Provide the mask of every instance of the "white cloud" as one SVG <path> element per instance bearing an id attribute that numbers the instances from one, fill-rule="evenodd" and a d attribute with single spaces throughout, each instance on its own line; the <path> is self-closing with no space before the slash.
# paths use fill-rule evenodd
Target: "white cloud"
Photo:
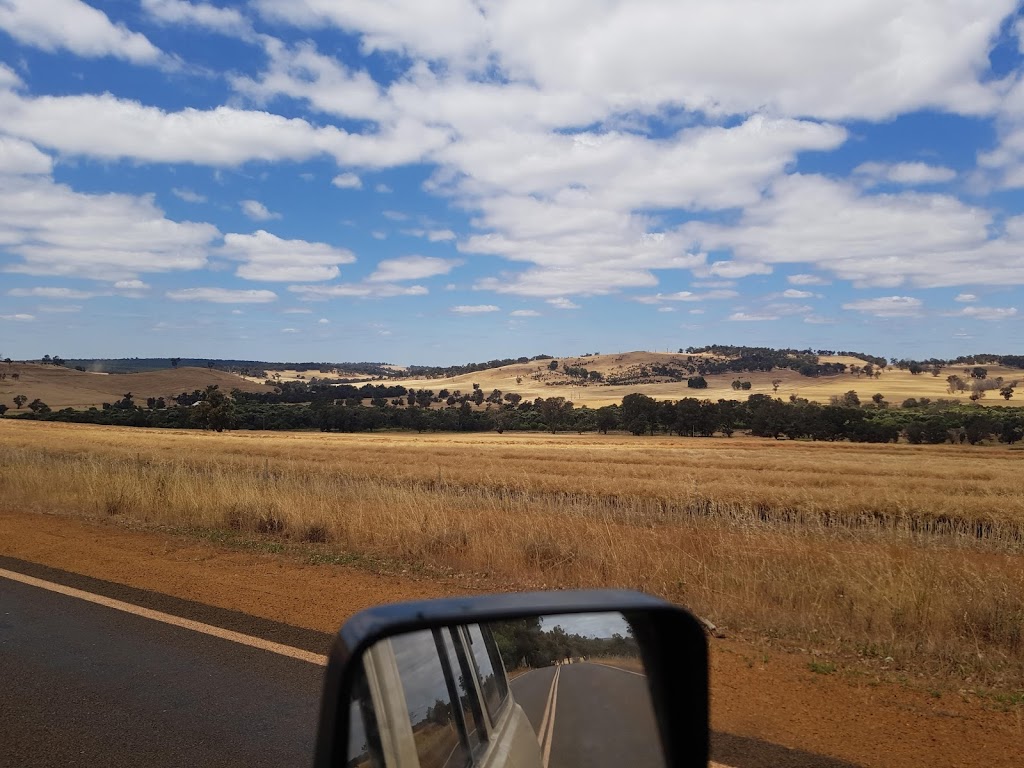
<path id="1" fill-rule="evenodd" d="M 331 182 L 333 186 L 343 189 L 362 189 L 362 182 L 358 174 L 347 172 L 334 177 Z"/>
<path id="2" fill-rule="evenodd" d="M 676 312 L 675 308 L 667 306 L 662 306 L 657 309 L 658 312 L 667 313 Z"/>
<path id="3" fill-rule="evenodd" d="M 54 162 L 50 156 L 40 151 L 32 143 L 6 136 L 0 135 L 0 176 L 7 174 L 50 174 Z"/>
<path id="4" fill-rule="evenodd" d="M 924 303 L 915 297 L 899 296 L 882 297 L 858 300 L 842 304 L 842 309 L 853 310 L 883 318 L 894 317 L 915 316 L 919 315 Z"/>
<path id="5" fill-rule="evenodd" d="M 299 295 L 304 300 L 323 300 L 333 298 L 386 298 L 402 296 L 421 296 L 429 293 L 427 288 L 419 285 L 405 286 L 383 283 L 370 284 L 365 282 L 356 284 L 342 284 L 307 286 L 290 286 L 289 290 Z"/>
<path id="6" fill-rule="evenodd" d="M 205 266 L 207 246 L 220 234 L 211 224 L 172 221 L 166 218 L 150 196 L 138 197 L 122 194 L 81 194 L 46 177 L 7 177 L 0 186 L 0 241 L 7 252 L 21 259 L 6 266 L 8 271 L 47 276 L 82 277 L 112 281 L 135 278 L 139 273 L 197 269 Z"/>
<path id="7" fill-rule="evenodd" d="M 766 313 L 750 313 L 739 311 L 728 316 L 727 320 L 733 322 L 762 322 L 779 320 L 779 316 Z"/>
<path id="8" fill-rule="evenodd" d="M 815 295 L 812 292 L 794 289 L 787 289 L 781 294 L 785 298 L 794 299 L 809 298 Z"/>
<path id="9" fill-rule="evenodd" d="M 292 334 L 299 333 L 299 330 L 294 328 L 288 327 L 286 328 L 282 328 L 280 332 L 285 333 Z"/>
<path id="10" fill-rule="evenodd" d="M 375 185 L 374 189 L 377 193 L 386 194 L 393 192 L 392 188 L 383 183 L 379 183 Z"/>
<path id="11" fill-rule="evenodd" d="M 108 94 L 24 97 L 13 92 L 0 90 L 0 130 L 68 155 L 80 155 L 104 159 L 131 159 L 142 162 L 169 163 L 191 163 L 220 167 L 233 167 L 251 161 L 300 161 L 323 155 L 332 156 L 339 164 L 372 167 L 388 167 L 419 161 L 437 142 L 435 129 L 400 123 L 386 129 L 364 134 L 350 133 L 333 125 L 315 126 L 302 118 L 288 118 L 268 112 L 221 106 L 206 110 L 187 108 L 173 113 Z"/>
<path id="12" fill-rule="evenodd" d="M 156 21 L 171 25 L 184 26 L 189 25 L 226 35 L 247 39 L 254 35 L 251 24 L 237 9 L 217 7 L 205 2 L 192 3 L 181 0 L 141 0 L 142 9 Z"/>
<path id="13" fill-rule="evenodd" d="M 101 11 L 78 0 L 3 0 L 0 4 L 0 27 L 21 43 L 33 46 L 45 51 L 54 52 L 62 49 L 83 57 L 113 56 L 139 63 L 153 63 L 161 57 L 160 51 L 143 35 L 130 31 L 120 24 L 115 24 Z"/>
<path id="14" fill-rule="evenodd" d="M 737 291 L 729 289 L 715 289 L 702 292 L 681 291 L 667 294 L 660 293 L 652 295 L 643 295 L 634 297 L 635 301 L 646 304 L 659 304 L 666 301 L 693 302 L 699 302 L 715 300 L 723 300 L 735 298 L 740 295 Z"/>
<path id="15" fill-rule="evenodd" d="M 38 305 L 38 311 L 46 313 L 59 314 L 71 314 L 80 312 L 83 308 L 83 305 L 69 304 L 65 304 L 61 305 Z"/>
<path id="16" fill-rule="evenodd" d="M 459 305 L 457 306 L 453 306 L 450 311 L 457 314 L 478 314 L 496 312 L 500 311 L 500 307 L 493 305 Z"/>
<path id="17" fill-rule="evenodd" d="M 326 318 L 321 318 L 316 322 L 321 325 L 325 325 L 330 324 L 330 320 Z"/>
<path id="18" fill-rule="evenodd" d="M 408 220 L 409 216 L 403 212 L 392 210 L 384 210 L 381 215 L 390 220 L 399 222 Z"/>
<path id="19" fill-rule="evenodd" d="M 1024 262 L 1018 258 L 1024 239 L 1024 217 L 1012 217 L 996 228 L 992 213 L 947 195 L 902 192 L 897 194 L 865 194 L 853 185 L 816 176 L 793 175 L 776 180 L 764 200 L 746 208 L 736 224 L 730 226 L 692 222 L 681 229 L 692 236 L 691 248 L 732 249 L 734 260 L 773 264 L 785 263 L 808 264 L 861 286 L 895 287 L 908 282 L 921 287 L 937 287 L 966 284 L 1024 284 Z"/>
<path id="20" fill-rule="evenodd" d="M 442 242 L 455 240 L 457 235 L 451 230 L 445 229 L 443 230 L 432 230 L 427 233 L 427 237 L 430 242 Z"/>
<path id="21" fill-rule="evenodd" d="M 283 314 L 312 314 L 313 310 L 306 308 L 288 308 L 283 310 Z"/>
<path id="22" fill-rule="evenodd" d="M 510 312 L 510 315 L 516 317 L 537 317 L 541 316 L 541 313 L 535 310 L 527 309 L 521 309 Z"/>
<path id="23" fill-rule="evenodd" d="M 420 2 L 366 2 L 332 3 L 321 0 L 258 0 L 258 11 L 268 18 L 305 27 L 334 26 L 359 35 L 364 50 L 395 52 L 413 57 L 444 60 L 452 70 L 481 72 L 495 69 L 512 82 L 533 84 L 553 100 L 561 94 L 576 94 L 576 101 L 591 105 L 590 123 L 610 112 L 651 111 L 669 105 L 718 114 L 743 114 L 758 111 L 839 119 L 851 118 L 884 119 L 899 113 L 930 107 L 973 114 L 993 109 L 996 89 L 981 82 L 991 42 L 1015 4 L 1012 0 L 971 0 L 939 6 L 910 0 L 831 0 L 825 13 L 817 0 L 791 0 L 782 14 L 776 6 L 755 0 L 736 0 L 727 4 L 688 0 L 666 3 L 655 0 L 608 0 L 596 6 L 587 0 L 565 0 L 556 4 L 529 1 L 487 5 L 486 12 L 470 0 L 446 0 L 428 5 Z"/>
<path id="24" fill-rule="evenodd" d="M 246 216 L 255 221 L 263 221 L 281 219 L 281 214 L 270 211 L 263 203 L 255 200 L 242 200 L 239 205 Z"/>
<path id="25" fill-rule="evenodd" d="M 256 303 L 269 303 L 276 300 L 277 296 L 274 292 L 267 290 L 242 290 L 208 287 L 198 287 L 168 291 L 165 296 L 176 301 L 199 301 L 229 304 Z"/>
<path id="26" fill-rule="evenodd" d="M 408 280 L 418 280 L 440 275 L 447 274 L 462 261 L 416 255 L 411 255 L 392 259 L 386 259 L 379 262 L 375 271 L 366 279 L 371 282 L 398 282 Z"/>
<path id="27" fill-rule="evenodd" d="M 958 302 L 964 303 L 968 303 L 972 302 L 977 301 L 978 297 L 974 294 L 966 293 L 961 293 L 956 296 L 954 300 Z"/>
<path id="28" fill-rule="evenodd" d="M 787 276 L 787 280 L 790 284 L 795 285 L 807 286 L 810 285 L 825 285 L 829 282 L 820 276 L 809 274 L 795 274 Z"/>
<path id="29" fill-rule="evenodd" d="M 192 190 L 185 188 L 178 188 L 176 187 L 171 190 L 174 195 L 185 202 L 198 204 L 207 202 L 207 197 Z"/>
<path id="30" fill-rule="evenodd" d="M 573 310 L 578 309 L 581 307 L 566 297 L 555 297 L 547 300 L 547 303 L 556 308 L 562 310 Z"/>
<path id="31" fill-rule="evenodd" d="M 701 309 L 691 309 L 688 313 L 692 315 L 701 315 L 705 314 L 705 310 Z"/>
<path id="32" fill-rule="evenodd" d="M 824 316 L 811 314 L 803 318 L 803 322 L 810 324 L 822 325 L 835 324 L 837 321 L 831 318 Z"/>
<path id="33" fill-rule="evenodd" d="M 237 276 L 250 280 L 292 282 L 318 281 L 332 279 L 341 273 L 337 265 L 355 262 L 355 257 L 350 251 L 323 243 L 310 242 L 303 240 L 285 240 L 263 230 L 259 230 L 252 235 L 228 234 L 224 236 L 224 244 L 220 251 L 223 256 L 244 262 L 236 271 Z"/>
<path id="34" fill-rule="evenodd" d="M 23 322 L 30 322 L 35 320 L 35 315 L 24 313 L 17 313 L 15 314 L 8 314 L 0 315 L 0 320 Z"/>
<path id="35" fill-rule="evenodd" d="M 1003 308 L 997 307 L 983 307 L 969 306 L 962 309 L 956 315 L 962 317 L 966 317 L 988 321 L 997 321 L 1012 318 L 1018 316 L 1018 310 L 1014 307 Z"/>
<path id="36" fill-rule="evenodd" d="M 20 288 L 9 290 L 7 295 L 18 297 L 34 297 L 50 299 L 87 299 L 103 295 L 101 292 L 85 291 L 63 287 L 36 287 L 28 289 Z"/>
<path id="37" fill-rule="evenodd" d="M 732 279 L 736 279 L 754 275 L 766 275 L 772 273 L 772 268 L 767 265 L 755 262 L 719 261 L 709 265 L 706 270 L 707 274 L 714 276 Z"/>
<path id="38" fill-rule="evenodd" d="M 882 163 L 878 162 L 866 162 L 855 168 L 853 173 L 869 183 L 887 183 L 907 185 L 919 185 L 943 183 L 951 181 L 956 178 L 956 172 L 950 168 L 930 165 L 922 162 Z"/>

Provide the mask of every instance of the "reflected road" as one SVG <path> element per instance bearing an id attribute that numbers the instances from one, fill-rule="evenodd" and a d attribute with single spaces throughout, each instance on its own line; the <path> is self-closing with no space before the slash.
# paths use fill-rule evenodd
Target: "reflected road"
<path id="1" fill-rule="evenodd" d="M 652 768 L 664 764 L 645 677 L 635 673 L 594 663 L 584 662 L 533 670 L 512 680 L 510 684 L 514 695 L 537 732 L 542 735 L 542 752 L 549 751 L 549 768 L 579 768 L 592 765 L 596 768 L 629 765 Z"/>

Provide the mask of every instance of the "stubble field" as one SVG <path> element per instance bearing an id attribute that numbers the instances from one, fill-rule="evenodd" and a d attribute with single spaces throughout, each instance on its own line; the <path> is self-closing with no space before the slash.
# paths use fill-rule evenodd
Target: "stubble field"
<path id="1" fill-rule="evenodd" d="M 848 657 L 856 663 L 931 673 L 1013 691 L 1024 684 L 1024 503 L 1020 477 L 1024 452 L 998 447 L 820 444 L 738 438 L 692 439 L 614 436 L 231 433 L 223 435 L 0 421 L 0 508 L 108 518 L 181 529 L 230 529 L 258 537 L 285 539 L 343 556 L 445 575 L 459 574 L 495 589 L 613 586 L 638 588 L 677 601 L 732 633 Z"/>

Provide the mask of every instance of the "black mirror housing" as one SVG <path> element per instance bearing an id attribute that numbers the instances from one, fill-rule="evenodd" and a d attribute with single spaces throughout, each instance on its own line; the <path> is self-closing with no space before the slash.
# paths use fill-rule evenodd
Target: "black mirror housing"
<path id="1" fill-rule="evenodd" d="M 703 628 L 691 613 L 662 599 L 634 591 L 584 590 L 497 594 L 404 603 L 374 607 L 356 614 L 342 626 L 332 645 L 326 670 L 314 764 L 318 768 L 346 766 L 349 752 L 349 707 L 364 653 L 381 640 L 406 633 L 468 624 L 506 621 L 542 615 L 583 614 L 601 612 L 620 612 L 629 622 L 641 654 L 666 766 L 706 766 L 709 758 L 709 691 L 707 639 Z"/>

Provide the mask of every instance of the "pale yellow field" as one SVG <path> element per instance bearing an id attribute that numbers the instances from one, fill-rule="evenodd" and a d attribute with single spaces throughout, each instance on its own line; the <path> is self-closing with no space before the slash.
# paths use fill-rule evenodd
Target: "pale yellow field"
<path id="1" fill-rule="evenodd" d="M 257 384 L 226 372 L 204 368 L 191 367 L 127 374 L 110 374 L 83 372 L 65 367 L 18 363 L 10 365 L 0 363 L 0 373 L 7 373 L 7 378 L 0 381 L 0 401 L 15 412 L 13 397 L 23 393 L 30 401 L 39 398 L 54 410 L 69 407 L 78 409 L 101 408 L 103 402 L 113 402 L 122 398 L 125 393 L 131 392 L 136 403 L 145 407 L 147 397 L 170 397 L 214 384 L 226 391 L 236 388 L 249 392 L 267 391 L 267 387 L 261 383 Z M 11 376 L 19 373 L 20 379 L 16 381 Z"/>
<path id="2" fill-rule="evenodd" d="M 827 404 L 832 396 L 855 390 L 865 403 L 876 393 L 883 394 L 887 402 L 897 406 L 909 397 L 945 398 L 969 403 L 969 392 L 951 394 L 947 392 L 946 376 L 953 374 L 963 375 L 963 369 L 951 367 L 935 378 L 929 373 L 913 375 L 906 371 L 887 368 L 878 379 L 849 373 L 830 377 L 808 378 L 790 370 L 748 374 L 725 374 L 706 377 L 710 387 L 702 390 L 691 389 L 683 382 L 607 386 L 598 384 L 576 385 L 557 372 L 547 371 L 548 361 L 536 361 L 446 378 L 430 379 L 399 379 L 394 382 L 410 388 L 470 392 L 475 382 L 488 394 L 494 389 L 517 393 L 530 400 L 540 397 L 563 396 L 577 404 L 595 407 L 618 403 L 629 393 L 640 392 L 656 399 L 698 398 L 744 400 L 751 394 L 768 394 L 787 399 L 792 395 Z M 559 358 L 559 365 L 580 365 L 607 375 L 634 366 L 656 363 L 685 361 L 689 354 L 633 352 L 614 355 Z M 1001 376 L 1007 380 L 1024 379 L 1024 371 L 988 366 L 990 378 Z M 1007 405 L 997 392 L 989 391 L 980 403 L 987 405 Z M 822 362 L 841 362 L 863 366 L 863 362 L 854 358 L 822 357 Z M 752 383 L 751 390 L 732 390 L 731 383 L 738 378 Z M 775 379 L 782 380 L 776 394 L 773 385 Z M 1017 398 L 1024 398 L 1024 391 Z"/>
<path id="3" fill-rule="evenodd" d="M 744 439 L 691 439 L 585 435 L 339 435 L 268 433 L 213 434 L 0 421 L 0 508 L 92 516 L 177 528 L 232 529 L 256 535 L 310 542 L 346 557 L 391 563 L 430 574 L 467 574 L 496 588 L 618 586 L 642 589 L 683 603 L 727 630 L 905 661 L 998 684 L 1024 683 L 1024 496 L 1019 487 L 1022 452 L 1001 447 L 820 444 Z"/>

